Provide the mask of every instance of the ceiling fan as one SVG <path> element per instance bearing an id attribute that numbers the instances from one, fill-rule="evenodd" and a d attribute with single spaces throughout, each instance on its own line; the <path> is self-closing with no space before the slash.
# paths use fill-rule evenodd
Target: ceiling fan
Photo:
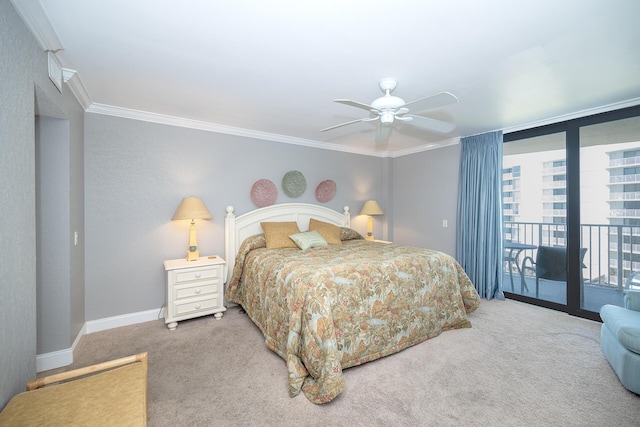
<path id="1" fill-rule="evenodd" d="M 370 105 L 347 99 L 337 99 L 333 101 L 369 111 L 371 116 L 331 126 L 320 131 L 326 131 L 347 125 L 362 122 L 379 121 L 378 127 L 375 139 L 376 143 L 387 141 L 391 134 L 391 126 L 396 120 L 425 129 L 442 133 L 448 133 L 454 129 L 455 125 L 448 122 L 411 114 L 456 103 L 457 99 L 454 95 L 448 92 L 444 92 L 431 96 L 415 100 L 407 103 L 402 99 L 391 94 L 397 85 L 396 80 L 389 78 L 379 81 L 379 87 L 385 95 L 374 100 Z"/>

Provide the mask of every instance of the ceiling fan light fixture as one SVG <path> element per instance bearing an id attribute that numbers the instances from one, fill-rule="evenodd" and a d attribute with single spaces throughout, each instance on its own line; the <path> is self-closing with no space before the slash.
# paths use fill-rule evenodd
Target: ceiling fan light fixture
<path id="1" fill-rule="evenodd" d="M 393 123 L 395 115 L 392 111 L 383 111 L 380 115 L 380 121 L 381 125 L 385 126 L 389 126 Z"/>

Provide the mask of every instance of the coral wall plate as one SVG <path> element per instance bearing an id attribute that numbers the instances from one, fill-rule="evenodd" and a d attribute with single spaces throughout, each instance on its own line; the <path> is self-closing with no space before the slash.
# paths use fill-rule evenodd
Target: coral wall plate
<path id="1" fill-rule="evenodd" d="M 260 179 L 253 184 L 251 190 L 251 199 L 256 206 L 260 207 L 264 207 L 272 205 L 275 203 L 277 196 L 277 189 L 274 183 L 267 179 Z"/>
<path id="2" fill-rule="evenodd" d="M 328 201 L 332 200 L 336 193 L 336 183 L 331 180 L 325 180 L 319 183 L 317 187 L 315 192 L 316 198 L 319 202 L 324 203 L 328 202 Z"/>

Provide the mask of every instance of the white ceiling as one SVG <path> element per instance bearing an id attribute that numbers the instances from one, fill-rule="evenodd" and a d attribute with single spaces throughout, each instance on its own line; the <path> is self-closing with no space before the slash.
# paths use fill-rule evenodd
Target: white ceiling
<path id="1" fill-rule="evenodd" d="M 54 49 L 63 67 L 76 71 L 75 87 L 88 111 L 133 117 L 279 141 L 384 156 L 397 156 L 456 141 L 458 137 L 501 129 L 507 131 L 640 103 L 640 0 L 424 0 L 420 1 L 358 0 L 231 0 L 116 0 L 102 1 L 70 0 L 12 0 L 18 10 L 45 49 Z M 408 101 L 448 90 L 460 99 L 457 104 L 421 114 L 455 122 L 455 131 L 442 135 L 396 123 L 389 142 L 375 145 L 375 123 L 360 123 L 321 133 L 319 129 L 365 116 L 367 112 L 331 101 L 337 98 L 348 98 L 368 104 L 381 95 L 377 81 L 388 76 L 399 80 L 394 94 Z"/>

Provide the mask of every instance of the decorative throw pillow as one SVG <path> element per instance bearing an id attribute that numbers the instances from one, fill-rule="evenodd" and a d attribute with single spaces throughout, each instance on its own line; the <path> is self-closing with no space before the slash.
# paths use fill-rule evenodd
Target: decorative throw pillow
<path id="1" fill-rule="evenodd" d="M 310 231 L 294 234 L 289 236 L 296 244 L 300 249 L 304 250 L 306 249 L 324 246 L 328 246 L 328 244 L 324 238 L 316 231 Z"/>
<path id="2" fill-rule="evenodd" d="M 309 231 L 316 231 L 326 240 L 328 244 L 342 244 L 341 235 L 342 227 L 337 226 L 326 222 L 321 221 L 311 218 L 309 225 Z"/>
<path id="3" fill-rule="evenodd" d="M 347 227 L 343 227 L 341 230 L 341 241 L 353 240 L 364 239 L 361 234 L 356 231 L 352 229 Z"/>
<path id="4" fill-rule="evenodd" d="M 289 238 L 289 236 L 300 232 L 297 224 L 294 220 L 293 222 L 260 222 L 265 235 L 267 249 L 290 248 L 297 248 L 295 242 Z"/>

